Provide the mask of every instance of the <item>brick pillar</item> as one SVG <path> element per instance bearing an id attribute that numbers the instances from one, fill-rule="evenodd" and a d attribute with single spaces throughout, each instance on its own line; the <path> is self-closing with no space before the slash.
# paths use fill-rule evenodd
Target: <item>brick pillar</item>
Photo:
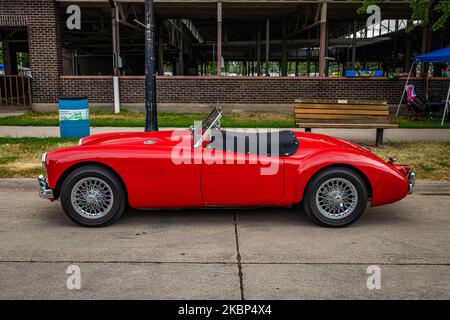
<path id="1" fill-rule="evenodd" d="M 57 102 L 57 98 L 60 94 L 60 80 L 59 78 L 62 73 L 62 62 L 61 41 L 59 19 L 57 5 L 54 1 L 38 0 L 31 2 L 26 1 L 27 5 L 30 10 L 36 10 L 36 13 L 28 11 L 28 35 L 29 45 L 30 65 L 33 78 L 32 82 L 33 104 L 51 104 Z"/>
<path id="2" fill-rule="evenodd" d="M 59 26 L 58 5 L 54 0 L 16 0 L 12 1 L 0 1 L 0 27 L 7 27 L 11 29 L 27 27 L 30 62 L 32 76 L 32 94 L 33 104 L 53 104 L 57 102 L 57 98 L 60 93 L 60 82 L 59 77 L 62 73 L 62 65 L 61 42 Z"/>

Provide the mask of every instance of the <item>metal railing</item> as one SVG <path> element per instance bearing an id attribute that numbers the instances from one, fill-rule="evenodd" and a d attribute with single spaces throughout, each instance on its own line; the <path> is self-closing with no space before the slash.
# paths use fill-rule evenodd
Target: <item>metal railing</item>
<path id="1" fill-rule="evenodd" d="M 31 79 L 29 76 L 17 75 L 0 75 L 0 108 L 11 107 L 23 106 L 27 107 L 31 106 L 32 101 L 31 88 Z"/>

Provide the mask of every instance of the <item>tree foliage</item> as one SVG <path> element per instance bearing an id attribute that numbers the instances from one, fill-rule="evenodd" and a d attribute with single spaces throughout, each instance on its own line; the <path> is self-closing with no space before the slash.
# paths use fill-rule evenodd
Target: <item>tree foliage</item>
<path id="1" fill-rule="evenodd" d="M 429 24 L 434 32 L 435 31 L 441 28 L 443 28 L 450 17 L 450 0 L 410 0 L 411 15 L 408 22 L 408 27 L 407 31 L 412 30 L 415 26 L 420 25 L 425 25 Z M 358 9 L 358 13 L 365 13 L 367 9 L 370 5 L 375 5 L 385 1 L 383 0 L 363 0 L 362 6 Z"/>
<path id="2" fill-rule="evenodd" d="M 441 15 L 434 24 L 433 27 L 433 31 L 434 31 L 438 29 L 443 28 L 446 23 L 450 18 L 450 0 L 443 0 L 438 3 L 435 8 L 435 11 L 441 14 Z"/>

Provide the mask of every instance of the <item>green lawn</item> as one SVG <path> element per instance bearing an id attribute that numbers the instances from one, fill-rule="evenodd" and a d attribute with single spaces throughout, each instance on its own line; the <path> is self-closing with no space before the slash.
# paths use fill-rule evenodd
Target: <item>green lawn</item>
<path id="1" fill-rule="evenodd" d="M 295 127 L 293 115 L 289 114 L 265 113 L 234 113 L 232 114 L 224 114 L 221 123 L 223 127 L 233 127 L 252 128 L 256 127 L 265 128 L 291 128 Z M 90 115 L 91 121 L 91 126 L 96 127 L 108 126 L 115 127 L 144 127 L 145 113 L 124 110 L 119 114 L 104 110 L 92 110 Z M 38 112 L 28 112 L 22 115 L 0 118 L 0 126 L 58 126 L 58 114 L 54 112 L 36 113 Z M 189 127 L 196 120 L 201 120 L 206 115 L 203 113 L 174 113 L 160 112 L 158 115 L 158 125 L 161 127 Z M 442 128 L 439 120 L 431 121 L 415 121 L 402 119 L 393 121 L 399 124 L 401 128 Z M 445 122 L 443 128 L 450 128 L 450 122 Z"/>
<path id="2" fill-rule="evenodd" d="M 391 155 L 397 159 L 397 163 L 410 164 L 419 179 L 438 180 L 450 180 L 450 141 L 440 142 L 431 142 L 419 141 L 417 142 L 394 142 L 387 144 L 382 148 L 371 147 L 372 152 L 383 159 L 388 159 Z"/>
<path id="3" fill-rule="evenodd" d="M 441 126 L 441 119 L 437 119 L 430 121 L 431 120 L 421 121 L 417 121 L 406 119 L 403 119 L 399 120 L 394 120 L 394 124 L 395 123 L 399 124 L 400 128 L 450 128 L 450 122 L 447 122 L 445 120 L 443 126 Z"/>
<path id="4" fill-rule="evenodd" d="M 62 147 L 72 146 L 77 144 L 78 139 L 44 138 L 10 138 L 0 137 L 0 178 L 34 178 L 38 175 L 43 173 L 40 161 L 42 153 L 49 150 Z M 406 142 L 402 143 L 393 143 L 387 144 L 383 149 L 372 147 L 372 151 L 383 159 L 387 159 L 390 156 L 395 156 L 399 163 L 405 163 L 410 164 L 417 175 L 418 179 L 443 180 L 450 180 L 450 142 Z"/>
<path id="5" fill-rule="evenodd" d="M 77 144 L 78 139 L 44 138 L 18 138 L 0 137 L 0 178 L 9 178 L 36 177 L 40 174 L 44 173 L 40 162 L 42 153 L 48 150 L 75 145 Z"/>
<path id="6" fill-rule="evenodd" d="M 250 128 L 255 127 L 272 127 L 277 128 L 290 127 L 294 127 L 294 121 L 291 115 L 283 114 L 256 114 L 244 113 L 242 114 L 224 114 L 221 123 L 223 127 L 246 127 Z M 101 110 L 94 110 L 90 112 L 91 126 L 96 127 L 108 126 L 115 127 L 144 127 L 145 113 L 122 110 L 120 114 L 114 114 L 113 112 Z M 28 112 L 22 115 L 0 118 L 0 125 L 7 126 L 58 126 L 58 113 L 54 112 L 45 112 L 41 113 L 33 112 Z M 176 113 L 158 112 L 158 125 L 161 127 L 188 127 L 193 124 L 196 120 L 200 121 L 207 115 L 204 113 Z"/>

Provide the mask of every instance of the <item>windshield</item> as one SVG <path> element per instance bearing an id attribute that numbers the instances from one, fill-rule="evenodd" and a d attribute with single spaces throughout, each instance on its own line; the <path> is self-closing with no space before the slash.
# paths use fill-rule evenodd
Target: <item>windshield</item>
<path id="1" fill-rule="evenodd" d="M 202 122 L 202 129 L 204 130 L 208 130 L 206 129 L 211 128 L 218 124 L 218 120 L 219 122 L 222 114 L 220 108 L 216 106 L 211 111 L 204 119 Z"/>
<path id="2" fill-rule="evenodd" d="M 193 147 L 200 147 L 205 138 L 209 136 L 213 128 L 220 128 L 220 120 L 222 116 L 222 112 L 217 105 L 206 117 L 202 122 L 201 128 L 195 124 L 193 128 L 194 143 Z"/>

